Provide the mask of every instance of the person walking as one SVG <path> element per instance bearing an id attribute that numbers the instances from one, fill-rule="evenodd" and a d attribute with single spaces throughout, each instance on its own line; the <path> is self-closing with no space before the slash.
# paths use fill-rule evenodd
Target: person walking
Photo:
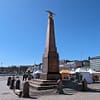
<path id="1" fill-rule="evenodd" d="M 57 80 L 57 93 L 61 94 L 65 93 L 63 91 L 63 87 L 62 80 L 61 78 Z"/>

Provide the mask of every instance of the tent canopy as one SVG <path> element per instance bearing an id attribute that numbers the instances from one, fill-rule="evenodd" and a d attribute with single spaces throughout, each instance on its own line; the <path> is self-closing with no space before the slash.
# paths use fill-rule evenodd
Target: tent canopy
<path id="1" fill-rule="evenodd" d="M 40 70 L 38 70 L 33 73 L 35 74 L 40 74 L 44 73 Z"/>
<path id="2" fill-rule="evenodd" d="M 71 71 L 67 70 L 62 70 L 61 69 L 60 74 L 71 74 Z"/>

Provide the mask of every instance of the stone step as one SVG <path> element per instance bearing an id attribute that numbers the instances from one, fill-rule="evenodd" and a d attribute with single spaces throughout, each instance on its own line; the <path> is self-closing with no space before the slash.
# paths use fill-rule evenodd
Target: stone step
<path id="1" fill-rule="evenodd" d="M 35 89 L 34 88 L 38 90 L 45 90 L 50 89 L 57 88 L 57 85 L 48 85 L 50 86 L 43 85 L 43 86 L 36 84 L 30 84 L 30 88 L 33 89 L 31 88 Z"/>
<path id="2" fill-rule="evenodd" d="M 34 84 L 42 86 L 48 85 L 46 86 L 51 85 L 57 85 L 57 83 L 55 82 L 50 82 L 52 81 L 47 82 L 39 81 L 35 80 L 37 81 L 33 80 L 28 83 L 33 84 Z"/>
<path id="3" fill-rule="evenodd" d="M 39 90 L 46 89 L 50 89 L 58 87 L 57 86 L 57 82 L 53 80 L 45 80 L 38 79 L 34 80 L 30 80 L 29 83 L 29 84 L 31 88 L 35 88 Z"/>
<path id="4" fill-rule="evenodd" d="M 54 83 L 58 81 L 54 80 L 48 80 L 36 79 L 31 80 L 33 81 L 46 83 L 51 82 L 53 83 L 54 81 Z"/>

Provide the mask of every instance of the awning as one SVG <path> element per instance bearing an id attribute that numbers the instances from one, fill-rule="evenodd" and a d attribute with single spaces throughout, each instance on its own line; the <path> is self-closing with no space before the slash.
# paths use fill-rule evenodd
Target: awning
<path id="1" fill-rule="evenodd" d="M 61 69 L 60 74 L 71 74 L 71 71 L 67 70 L 62 70 Z"/>
<path id="2" fill-rule="evenodd" d="M 44 73 L 40 70 L 38 70 L 33 73 L 35 74 L 40 74 Z"/>

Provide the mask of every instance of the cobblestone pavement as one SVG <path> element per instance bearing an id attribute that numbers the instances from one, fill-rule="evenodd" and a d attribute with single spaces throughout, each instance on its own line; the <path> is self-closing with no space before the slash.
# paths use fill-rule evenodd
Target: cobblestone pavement
<path id="1" fill-rule="evenodd" d="M 6 84 L 6 78 L 1 78 L 0 76 L 0 100 L 35 100 L 33 99 L 40 100 L 77 100 L 75 99 L 82 100 L 100 100 L 100 83 L 97 83 L 88 85 L 89 89 L 90 88 L 92 89 L 86 92 L 75 91 L 70 89 L 64 89 L 65 93 L 66 94 L 57 94 L 55 89 L 52 89 L 48 91 L 49 90 L 45 91 L 41 91 L 41 92 L 39 91 L 37 96 L 37 94 L 35 90 L 34 89 L 34 93 L 32 97 L 33 98 L 20 98 L 16 95 L 14 94 L 13 90 L 10 90 L 8 86 Z"/>

